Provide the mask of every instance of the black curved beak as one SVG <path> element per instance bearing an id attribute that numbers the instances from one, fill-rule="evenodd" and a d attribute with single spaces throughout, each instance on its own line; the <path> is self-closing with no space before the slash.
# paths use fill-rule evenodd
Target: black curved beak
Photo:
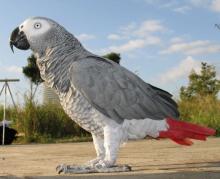
<path id="1" fill-rule="evenodd" d="M 11 34 L 10 38 L 10 42 L 9 43 L 12 51 L 14 54 L 13 46 L 14 46 L 19 49 L 24 50 L 28 50 L 30 47 L 30 45 L 25 34 L 24 33 L 24 32 L 19 30 L 19 27 L 15 28 Z"/>

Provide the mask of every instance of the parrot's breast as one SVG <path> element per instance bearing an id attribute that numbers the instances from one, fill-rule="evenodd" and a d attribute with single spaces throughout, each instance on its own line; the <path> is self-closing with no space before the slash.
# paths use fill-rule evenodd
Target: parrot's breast
<path id="1" fill-rule="evenodd" d="M 70 85 L 68 77 L 69 68 L 71 64 L 71 61 L 65 60 L 62 61 L 62 68 L 58 68 L 60 63 L 58 58 L 47 57 L 47 58 L 38 59 L 38 66 L 40 70 L 41 76 L 49 87 L 53 88 L 58 95 L 60 99 L 61 104 L 64 110 L 72 120 L 73 120 L 83 128 L 87 131 L 91 133 L 96 135 L 103 136 L 103 131 L 105 116 L 96 110 L 74 87 Z"/>
<path id="2" fill-rule="evenodd" d="M 74 121 L 87 131 L 99 136 L 103 136 L 104 119 L 102 121 L 102 117 L 101 117 L 99 112 L 94 109 L 89 103 L 77 90 L 72 87 L 71 87 L 67 93 L 60 93 L 59 95 L 62 107 L 69 116 Z"/>

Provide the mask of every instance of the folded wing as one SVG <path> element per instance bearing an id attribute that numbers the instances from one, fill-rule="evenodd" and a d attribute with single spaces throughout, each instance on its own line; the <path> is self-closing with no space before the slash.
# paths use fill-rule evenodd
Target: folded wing
<path id="1" fill-rule="evenodd" d="M 169 117 L 178 118 L 179 114 L 176 103 L 171 99 L 172 95 L 165 91 L 146 83 L 136 75 L 129 71 L 123 67 L 109 60 L 95 56 L 89 56 L 89 57 L 75 61 L 72 65 L 70 69 L 70 83 L 87 99 L 90 104 L 100 112 L 110 118 L 118 122 L 118 123 L 122 123 L 124 119 L 142 119 L 149 118 L 159 120 Z"/>

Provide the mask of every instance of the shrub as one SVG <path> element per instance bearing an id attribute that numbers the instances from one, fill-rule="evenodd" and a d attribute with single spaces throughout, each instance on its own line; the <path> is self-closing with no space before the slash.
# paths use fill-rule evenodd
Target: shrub
<path id="1" fill-rule="evenodd" d="M 220 101 L 213 98 L 213 96 L 206 96 L 206 97 L 191 99 L 193 100 L 188 100 L 180 101 L 178 102 L 179 106 L 180 114 L 181 115 L 180 118 L 184 120 L 189 121 L 194 123 L 199 124 L 213 128 L 217 130 L 217 135 L 220 135 Z"/>
<path id="2" fill-rule="evenodd" d="M 60 138 L 83 137 L 89 137 L 90 134 L 77 125 L 75 122 L 68 117 L 61 107 L 62 106 L 57 106 L 52 104 L 42 105 L 37 105 L 29 100 L 26 100 L 25 106 L 17 110 L 14 108 L 8 108 L 6 112 L 7 118 L 13 121 L 13 125 L 12 127 L 16 129 L 23 137 L 22 142 L 28 143 L 31 142 L 50 142 L 54 139 Z M 1 115 L 0 119 L 2 120 L 3 113 L 3 109 L 4 108 L 0 107 L 0 115 Z"/>

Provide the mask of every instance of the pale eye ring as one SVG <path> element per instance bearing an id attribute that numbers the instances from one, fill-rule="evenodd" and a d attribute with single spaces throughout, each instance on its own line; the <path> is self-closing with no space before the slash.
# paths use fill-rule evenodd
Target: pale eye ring
<path id="1" fill-rule="evenodd" d="M 34 24 L 34 28 L 36 29 L 40 29 L 41 27 L 41 23 L 38 22 Z"/>

